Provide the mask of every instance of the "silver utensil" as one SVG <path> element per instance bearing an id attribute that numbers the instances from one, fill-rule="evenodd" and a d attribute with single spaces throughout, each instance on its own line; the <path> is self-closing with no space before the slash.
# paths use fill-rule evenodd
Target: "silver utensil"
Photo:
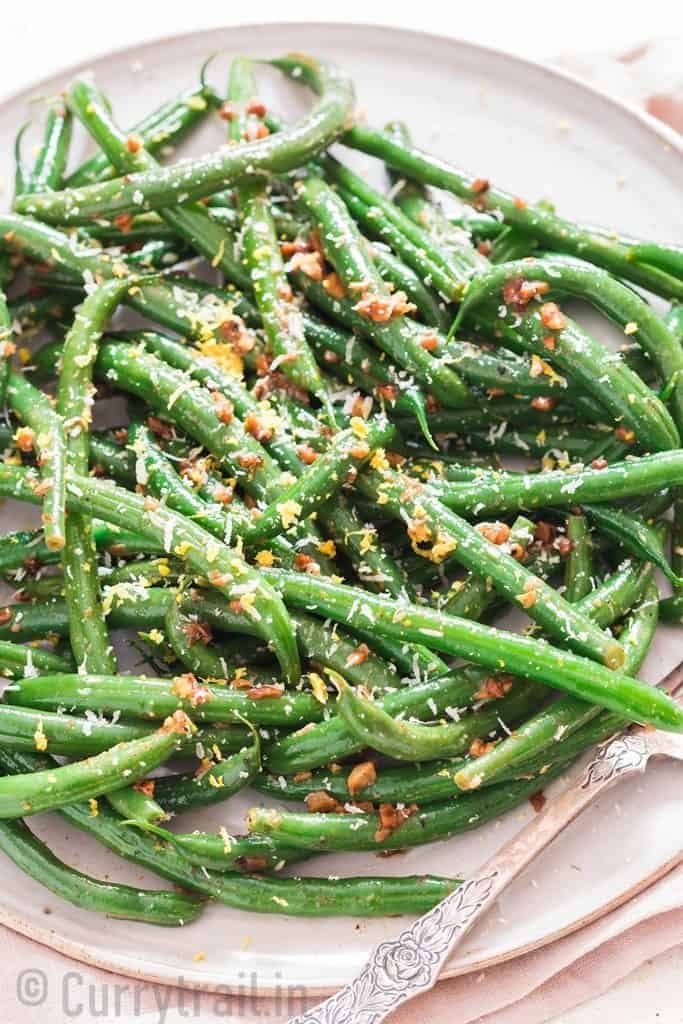
<path id="1" fill-rule="evenodd" d="M 290 1020 L 289 1024 L 378 1024 L 405 1002 L 431 989 L 437 981 L 442 966 L 470 929 L 490 908 L 507 886 L 606 788 L 625 777 L 644 772 L 651 757 L 662 756 L 683 760 L 683 734 L 672 734 L 632 725 L 602 745 L 583 773 L 562 795 L 546 804 L 545 808 L 456 890 L 398 935 L 397 939 L 380 943 L 355 979 L 322 1003 Z M 673 696 L 683 685 L 683 661 L 658 684 Z"/>

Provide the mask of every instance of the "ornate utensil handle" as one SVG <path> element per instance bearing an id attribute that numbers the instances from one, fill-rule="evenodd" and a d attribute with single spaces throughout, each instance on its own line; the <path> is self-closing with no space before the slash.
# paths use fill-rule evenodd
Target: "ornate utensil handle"
<path id="1" fill-rule="evenodd" d="M 650 734 L 641 731 L 622 733 L 603 746 L 570 789 L 553 801 L 490 859 L 481 870 L 395 938 L 378 945 L 357 977 L 348 985 L 311 1010 L 291 1020 L 288 1024 L 377 1024 L 404 1002 L 429 989 L 435 984 L 444 963 L 470 929 L 521 871 L 606 788 L 625 776 L 644 771 L 651 753 L 672 752 L 660 750 L 655 740 L 650 747 Z"/>

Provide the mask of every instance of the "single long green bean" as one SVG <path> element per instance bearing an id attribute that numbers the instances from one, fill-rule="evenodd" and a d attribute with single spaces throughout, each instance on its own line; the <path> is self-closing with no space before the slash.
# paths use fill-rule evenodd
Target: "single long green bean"
<path id="1" fill-rule="evenodd" d="M 61 862 L 42 841 L 35 836 L 22 821 L 1 821 L 0 826 L 0 851 L 21 870 L 54 894 L 75 906 L 104 914 L 109 917 L 167 926 L 180 926 L 189 924 L 201 914 L 203 903 L 192 896 L 176 892 L 151 890 L 95 879 Z"/>
<path id="2" fill-rule="evenodd" d="M 555 507 L 562 508 L 584 503 L 600 503 L 651 494 L 665 486 L 683 484 L 683 451 L 675 450 L 630 459 L 610 465 L 603 469 L 573 469 L 568 471 L 556 470 L 538 475 L 522 475 L 499 473 L 481 475 L 475 484 L 435 482 L 431 485 L 445 505 L 462 515 L 486 515 L 542 507 Z"/>
<path id="3" fill-rule="evenodd" d="M 185 160 L 171 166 L 127 175 L 125 181 L 119 179 L 53 194 L 45 193 L 18 199 L 18 209 L 56 224 L 83 223 L 95 217 L 141 212 L 201 198 L 219 190 L 248 174 L 265 172 L 284 173 L 301 165 L 331 144 L 343 127 L 353 101 L 353 90 L 348 80 L 332 66 L 311 58 L 301 56 L 294 58 L 281 58 L 270 63 L 296 78 L 301 76 L 304 64 L 313 72 L 306 79 L 319 95 L 319 100 L 309 114 L 287 130 L 264 139 L 193 160 Z"/>

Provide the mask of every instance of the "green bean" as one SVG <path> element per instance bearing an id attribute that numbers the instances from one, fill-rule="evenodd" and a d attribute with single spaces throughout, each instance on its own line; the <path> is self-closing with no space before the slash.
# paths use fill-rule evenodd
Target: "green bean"
<path id="1" fill-rule="evenodd" d="M 144 331 L 122 339 L 142 343 L 146 349 L 177 370 L 182 371 L 209 389 L 218 391 L 231 401 L 238 417 L 244 419 L 248 416 L 258 416 L 263 414 L 263 407 L 240 380 L 221 368 L 214 360 L 202 356 L 198 351 L 156 332 Z M 275 424 L 271 436 L 264 436 L 262 444 L 284 468 L 294 472 L 300 471 L 301 463 L 295 450 L 284 437 L 280 426 Z"/>
<path id="2" fill-rule="evenodd" d="M 156 443 L 150 430 L 139 421 L 133 420 L 128 429 L 128 445 L 136 457 L 138 483 L 153 496 L 162 500 L 172 509 L 187 517 L 196 521 L 220 540 L 231 536 L 235 519 L 239 523 L 243 517 L 239 514 L 227 513 L 224 507 L 216 504 L 210 505 L 203 501 L 178 473 L 170 460 Z"/>
<path id="3" fill-rule="evenodd" d="M 7 396 L 7 392 L 11 370 L 11 359 L 14 349 L 14 344 L 12 340 L 13 333 L 12 320 L 4 291 L 0 286 L 0 408 L 4 408 Z"/>
<path id="4" fill-rule="evenodd" d="M 322 164 L 327 176 L 337 187 L 338 193 L 354 219 L 369 237 L 386 243 L 431 287 L 435 287 L 440 295 L 449 303 L 458 298 L 464 287 L 464 283 L 452 269 L 448 261 L 443 260 L 441 252 L 434 251 L 425 232 L 418 226 L 412 223 L 395 204 L 375 190 L 348 168 L 329 158 Z M 439 317 L 439 324 L 443 323 L 443 317 Z"/>
<path id="5" fill-rule="evenodd" d="M 203 640 L 204 629 L 200 619 L 191 612 L 185 613 L 176 599 L 168 604 L 164 625 L 165 638 L 173 654 L 188 671 L 204 679 L 215 681 L 227 679 L 234 665 L 235 660 L 229 648 L 213 643 L 208 643 Z M 273 673 L 257 673 L 252 668 L 249 675 L 253 686 L 261 682 L 272 683 Z"/>
<path id="6" fill-rule="evenodd" d="M 68 98 L 71 108 L 98 142 L 119 173 L 132 176 L 133 172 L 155 171 L 161 169 L 156 160 L 143 146 L 131 147 L 126 133 L 120 130 L 113 120 L 105 98 L 90 79 L 77 78 L 70 87 Z M 160 213 L 161 219 L 199 252 L 224 272 L 227 276 L 241 287 L 248 286 L 249 281 L 234 253 L 234 240 L 223 224 L 212 218 L 206 209 L 199 203 L 184 203 L 181 207 L 163 208 Z"/>
<path id="7" fill-rule="evenodd" d="M 267 172 L 283 173 L 301 165 L 329 145 L 342 129 L 353 102 L 353 91 L 347 79 L 332 66 L 311 58 L 300 56 L 296 58 L 283 58 L 270 62 L 291 76 L 301 77 L 304 68 L 311 73 L 303 76 L 320 97 L 310 114 L 287 130 L 264 139 L 193 160 L 184 160 L 168 168 L 149 170 L 127 175 L 125 182 L 119 179 L 52 194 L 43 193 L 18 200 L 18 209 L 58 224 L 85 223 L 94 217 L 109 216 L 130 212 L 138 213 L 159 207 L 167 207 L 180 201 L 188 203 L 222 189 L 247 174 Z"/>
<path id="8" fill-rule="evenodd" d="M 256 687 L 253 696 L 246 690 L 237 690 L 219 685 L 201 684 L 181 676 L 178 680 L 147 677 L 85 676 L 62 675 L 58 676 L 42 676 L 17 682 L 7 694 L 8 701 L 41 710 L 51 710 L 62 706 L 73 712 L 119 713 L 153 719 L 164 719 L 178 710 L 187 710 L 197 722 L 250 722 L 260 725 L 285 725 L 294 727 L 321 720 L 325 715 L 325 708 L 312 694 L 285 691 L 275 695 L 260 696 Z"/>
<path id="9" fill-rule="evenodd" d="M 672 623 L 683 623 L 683 593 L 679 591 L 673 595 L 660 601 L 660 617 L 662 621 Z"/>
<path id="10" fill-rule="evenodd" d="M 673 571 L 662 548 L 661 537 L 656 530 L 638 517 L 618 508 L 610 508 L 609 512 L 603 505 L 584 505 L 583 509 L 592 521 L 599 527 L 600 531 L 623 546 L 631 554 L 638 558 L 651 562 L 658 567 L 675 586 L 683 586 L 683 579 Z"/>
<path id="11" fill-rule="evenodd" d="M 60 553 L 48 548 L 44 541 L 42 531 L 19 531 L 15 533 L 5 534 L 0 540 L 0 573 L 5 574 L 17 569 L 23 570 L 26 563 L 39 566 L 52 564 L 59 561 Z M 107 551 L 113 549 L 132 554 L 142 552 L 147 553 L 155 546 L 133 534 L 97 520 L 94 524 L 94 538 L 98 549 Z"/>
<path id="12" fill-rule="evenodd" d="M 307 858 L 307 852 L 283 846 L 269 837 L 262 837 L 257 835 L 231 836 L 223 828 L 218 835 L 196 832 L 185 834 L 176 834 L 153 825 L 145 830 L 169 844 L 191 864 L 219 872 L 232 871 L 279 871 L 288 865 Z"/>
<path id="13" fill-rule="evenodd" d="M 548 286 L 551 294 L 559 296 L 565 294 L 574 295 L 589 302 L 629 333 L 649 355 L 663 381 L 674 381 L 672 400 L 673 415 L 679 429 L 683 429 L 683 350 L 662 320 L 637 293 L 614 278 L 609 273 L 581 260 L 564 256 L 545 256 L 505 263 L 472 281 L 461 305 L 455 323 L 456 328 L 478 305 L 498 296 L 507 283 L 518 280 L 540 282 Z"/>
<path id="14" fill-rule="evenodd" d="M 52 408 L 48 398 L 20 375 L 10 372 L 7 378 L 7 397 L 10 406 L 32 433 L 30 439 L 37 451 L 41 477 L 40 484 L 36 481 L 35 486 L 43 500 L 42 520 L 46 545 L 51 550 L 60 552 L 64 548 L 66 532 L 65 497 L 66 442 L 61 421 Z"/>
<path id="15" fill-rule="evenodd" d="M 320 512 L 319 517 L 325 527 L 346 551 L 363 579 L 369 574 L 396 586 L 399 591 L 404 585 L 400 572 L 386 553 L 379 549 L 363 550 L 362 538 L 365 532 L 353 510 L 341 495 L 337 501 Z M 161 335 L 146 332 L 139 336 L 145 346 L 176 368 L 190 373 L 192 377 L 209 386 L 215 386 L 232 401 L 239 416 L 258 416 L 263 410 L 242 385 L 215 366 L 210 360 L 195 356 L 185 348 Z M 264 439 L 263 444 L 283 465 L 297 476 L 301 474 L 303 467 L 297 451 L 280 429 L 276 429 L 271 440 Z M 320 562 L 321 553 L 319 544 L 316 558 Z M 369 573 L 364 571 L 367 565 Z"/>
<path id="16" fill-rule="evenodd" d="M 499 473 L 486 475 L 482 473 L 476 483 L 453 484 L 434 482 L 431 486 L 445 505 L 463 515 L 486 515 L 542 507 L 567 507 L 579 504 L 611 502 L 624 498 L 651 494 L 662 487 L 683 484 L 683 454 L 679 451 L 668 451 L 631 459 L 609 465 L 606 469 L 579 469 L 567 471 L 557 470 L 533 476 Z"/>
<path id="17" fill-rule="evenodd" d="M 126 304 L 148 318 L 170 329 L 204 342 L 214 340 L 219 336 L 221 324 L 233 318 L 233 310 L 243 304 L 234 295 L 188 279 L 168 276 L 158 283 L 133 288 L 126 297 Z M 71 282 L 77 286 L 81 279 L 101 281 L 114 277 L 132 276 L 132 272 L 122 260 L 113 258 L 101 249 L 75 241 L 67 234 L 27 218 L 7 214 L 0 217 L 0 243 L 14 252 L 27 255 L 36 261 L 60 268 L 67 276 L 58 278 L 61 287 Z M 56 276 L 41 273 L 41 281 L 45 282 Z"/>
<path id="18" fill-rule="evenodd" d="M 457 881 L 426 875 L 416 877 L 339 879 L 295 878 L 281 879 L 211 873 L 204 867 L 193 867 L 180 852 L 137 829 L 121 827 L 121 819 L 107 808 L 101 808 L 97 817 L 93 817 L 86 806 L 81 804 L 62 808 L 59 813 L 68 822 L 89 834 L 118 855 L 147 868 L 187 890 L 193 890 L 222 904 L 256 912 L 279 913 L 285 908 L 290 915 L 311 916 L 354 915 L 363 917 L 406 913 L 419 914 L 432 907 L 457 886 Z"/>
<path id="19" fill-rule="evenodd" d="M 365 295 L 389 302 L 388 292 L 375 266 L 368 257 L 357 229 L 341 201 L 320 178 L 309 177 L 300 183 L 299 198 L 314 219 L 327 256 L 347 288 L 361 282 L 365 289 Z M 364 328 L 364 332 L 396 362 L 403 366 L 445 405 L 457 407 L 467 403 L 470 399 L 467 389 L 453 371 L 444 365 L 411 337 L 401 318 L 384 322 L 377 322 L 361 314 L 359 319 Z"/>
<path id="20" fill-rule="evenodd" d="M 278 739 L 264 750 L 264 763 L 270 772 L 283 775 L 313 768 L 344 758 L 363 749 L 363 745 L 352 735 L 339 716 Z M 468 667 L 455 671 L 446 677 L 416 683 L 387 694 L 380 701 L 383 710 L 395 717 L 399 715 L 431 719 L 451 708 L 460 708 L 471 705 L 487 674 L 484 670 Z"/>
<path id="21" fill-rule="evenodd" d="M 269 455 L 257 441 L 247 433 L 228 405 L 219 411 L 209 392 L 185 373 L 175 370 L 157 358 L 131 345 L 118 342 L 109 342 L 101 347 L 96 364 L 96 372 L 103 380 L 122 388 L 147 402 L 159 415 L 169 417 L 191 436 L 200 442 L 217 458 L 229 463 L 231 471 L 254 497 L 267 499 L 272 490 L 269 480 L 278 479 L 279 475 Z"/>
<path id="22" fill-rule="evenodd" d="M 186 562 L 195 574 L 206 577 L 212 585 L 231 599 L 239 601 L 245 621 L 254 620 L 256 631 L 270 644 L 280 663 L 285 679 L 293 683 L 299 678 L 300 665 L 289 617 L 281 601 L 262 580 L 260 574 L 248 566 L 235 551 L 220 543 L 199 526 L 161 506 L 150 513 L 146 512 L 144 499 L 113 485 L 89 478 L 72 475 L 67 483 L 67 497 L 70 508 L 105 518 L 116 525 L 131 526 L 142 536 L 176 554 Z M 20 468 L 0 465 L 0 493 L 36 502 L 35 479 L 30 472 Z"/>
<path id="23" fill-rule="evenodd" d="M 497 590 L 509 600 L 521 606 L 533 620 L 576 653 L 595 658 L 612 668 L 620 667 L 624 655 L 615 641 L 578 612 L 551 587 L 494 544 L 458 515 L 447 510 L 431 492 L 431 486 L 388 471 L 382 472 L 374 470 L 364 474 L 359 480 L 360 489 L 398 519 L 408 517 L 407 530 L 415 552 L 438 563 L 450 554 L 467 569 L 490 577 Z"/>
<path id="24" fill-rule="evenodd" d="M 0 641 L 0 674 L 9 678 L 22 678 L 33 673 L 38 674 L 51 674 L 61 672 L 68 672 L 73 670 L 73 658 L 66 656 L 61 656 L 37 647 L 26 647 L 10 641 Z M 0 715 L 2 712 L 2 705 L 0 705 Z"/>
<path id="25" fill-rule="evenodd" d="M 486 259 L 472 247 L 469 231 L 453 224 L 436 204 L 429 199 L 424 188 L 413 181 L 398 180 L 397 176 L 389 169 L 395 184 L 397 205 L 410 221 L 412 232 L 416 230 L 416 224 L 421 229 L 428 249 L 434 247 L 438 253 L 446 256 L 448 263 L 459 284 L 458 293 L 459 298 L 471 277 L 486 267 Z M 385 127 L 385 134 L 400 144 L 410 144 L 410 137 L 407 127 L 400 122 L 392 122 Z"/>
<path id="26" fill-rule="evenodd" d="M 66 337 L 61 356 L 61 365 L 57 396 L 57 414 L 62 417 L 65 436 L 67 470 L 80 474 L 87 474 L 89 458 L 89 427 L 92 417 L 92 374 L 102 330 L 129 286 L 127 282 L 110 281 L 91 293 L 78 308 L 73 325 Z M 116 659 L 109 641 L 102 605 L 91 522 L 90 517 L 71 512 L 65 522 L 65 546 L 62 558 L 64 578 L 64 594 L 70 618 L 70 644 L 79 668 L 87 672 L 115 673 Z"/>
<path id="27" fill-rule="evenodd" d="M 671 568 L 677 577 L 683 576 L 683 493 L 678 491 L 674 503 L 673 526 L 671 538 Z"/>
<path id="28" fill-rule="evenodd" d="M 149 736 L 152 730 L 150 724 L 131 719 L 125 722 L 111 721 L 91 715 L 87 717 L 69 715 L 61 711 L 53 712 L 0 703 L 0 747 L 8 750 L 33 751 L 43 748 L 56 755 L 86 757 L 104 752 L 117 744 Z M 176 737 L 178 750 L 183 756 L 194 755 L 198 749 L 206 750 L 217 744 L 225 755 L 241 748 L 249 737 L 248 730 L 233 726 L 220 729 L 205 729 L 197 731 L 189 737 L 182 736 Z"/>
<path id="29" fill-rule="evenodd" d="M 453 778 L 461 789 L 477 788 L 485 780 L 489 781 L 498 777 L 501 771 L 539 755 L 549 748 L 547 756 L 554 756 L 553 744 L 558 743 L 566 733 L 575 731 L 595 718 L 599 713 L 596 708 L 574 697 L 563 697 L 517 728 L 514 734 L 507 737 L 476 761 L 466 762 Z M 658 619 L 658 593 L 656 587 L 651 581 L 642 603 L 633 613 L 630 638 L 628 631 L 626 636 L 627 668 L 629 672 L 637 672 L 644 658 L 655 632 Z"/>
<path id="30" fill-rule="evenodd" d="M 32 122 L 28 121 L 23 124 L 18 131 L 15 137 L 13 149 L 14 163 L 15 168 L 14 175 L 14 196 L 15 198 L 24 193 L 28 176 L 30 172 L 24 163 L 21 151 L 23 137 Z"/>
<path id="31" fill-rule="evenodd" d="M 122 817 L 133 821 L 155 823 L 165 819 L 165 811 L 153 797 L 148 796 L 145 788 L 127 787 L 107 794 L 107 801 Z"/>
<path id="32" fill-rule="evenodd" d="M 585 516 L 573 514 L 567 517 L 567 537 L 572 544 L 567 557 L 565 572 L 565 597 L 571 603 L 576 603 L 589 594 L 593 588 L 592 579 L 592 545 L 589 527 Z"/>
<path id="33" fill-rule="evenodd" d="M 440 158 L 431 156 L 418 148 L 357 123 L 344 136 L 345 143 L 381 159 L 408 178 L 452 192 L 466 202 L 483 210 L 501 214 L 505 223 L 518 228 L 551 250 L 568 253 L 603 267 L 618 277 L 624 278 L 666 297 L 683 298 L 683 283 L 656 268 L 635 264 L 627 246 L 561 218 L 553 212 L 538 205 L 530 205 L 508 193 L 484 183 L 486 188 L 480 189 L 481 178 L 477 179 L 459 170 Z"/>
<path id="34" fill-rule="evenodd" d="M 199 87 L 187 90 L 148 115 L 135 125 L 130 132 L 130 136 L 139 136 L 150 153 L 154 154 L 171 144 L 176 144 L 183 138 L 205 117 L 206 113 L 220 104 L 220 100 L 216 93 L 204 80 L 205 64 L 202 68 Z M 65 184 L 67 188 L 78 188 L 95 182 L 107 180 L 116 176 L 116 170 L 109 162 L 105 153 L 99 152 L 82 164 L 67 177 Z"/>
<path id="35" fill-rule="evenodd" d="M 389 592 L 396 595 L 404 593 L 411 597 L 414 593 L 413 587 L 398 563 L 382 545 L 376 542 L 377 529 L 361 517 L 354 505 L 342 494 L 321 509 L 320 516 L 328 535 L 350 560 L 361 582 L 370 589 Z M 378 458 L 382 458 L 382 453 L 378 452 Z"/>
<path id="36" fill-rule="evenodd" d="M 680 247 L 672 246 L 665 246 L 659 243 L 646 242 L 631 246 L 630 257 L 636 264 L 653 267 L 666 273 L 679 280 L 683 278 L 683 251 Z"/>
<path id="37" fill-rule="evenodd" d="M 397 368 L 355 334 L 349 335 L 311 316 L 304 314 L 306 336 L 321 362 L 326 363 L 326 368 L 343 380 L 345 384 L 352 383 L 365 392 L 375 392 L 389 407 L 414 416 L 428 441 L 430 436 L 427 424 L 426 400 L 422 392 L 414 383 L 407 371 Z M 349 304 L 341 302 L 330 295 L 325 288 L 300 273 L 292 276 L 298 287 L 325 313 L 336 319 L 339 312 L 347 326 L 356 326 L 355 315 Z"/>
<path id="38" fill-rule="evenodd" d="M 195 897 L 177 892 L 151 890 L 95 879 L 64 864 L 28 828 L 22 821 L 1 821 L 0 826 L 0 850 L 22 871 L 56 895 L 75 906 L 104 914 L 109 917 L 167 926 L 183 926 L 198 918 L 203 908 L 202 902 Z"/>
<path id="39" fill-rule="evenodd" d="M 683 710 L 668 696 L 625 675 L 570 652 L 558 650 L 545 642 L 439 613 L 421 606 L 394 600 L 326 580 L 270 569 L 263 574 L 283 594 L 285 601 L 299 607 L 316 607 L 318 613 L 345 622 L 360 612 L 378 634 L 423 643 L 440 652 L 465 658 L 492 671 L 504 671 L 569 692 L 589 702 L 599 704 L 632 720 L 648 722 L 673 731 L 683 729 Z"/>
<path id="40" fill-rule="evenodd" d="M 540 458 L 552 466 L 555 462 L 555 456 L 559 462 L 585 462 L 593 452 L 602 451 L 610 443 L 611 437 L 609 433 L 597 430 L 592 432 L 585 430 L 577 432 L 573 425 L 528 430 L 508 428 L 504 422 L 496 427 L 489 426 L 487 431 L 469 431 L 462 439 L 466 447 L 478 451 L 494 451 L 502 454 Z"/>
<path id="41" fill-rule="evenodd" d="M 291 527 L 305 518 L 320 504 L 328 503 L 345 481 L 349 473 L 359 469 L 378 448 L 392 439 L 393 427 L 384 417 L 378 417 L 371 421 L 353 420 L 351 429 L 339 433 L 325 453 L 317 458 L 307 472 L 280 494 L 245 531 L 243 535 L 246 543 L 252 545 L 274 536 L 281 531 L 289 531 Z"/>
<path id="42" fill-rule="evenodd" d="M 145 630 L 163 627 L 165 615 L 169 604 L 174 598 L 174 592 L 169 589 L 127 585 L 123 587 L 113 587 L 109 592 L 105 587 L 104 600 L 112 628 L 131 628 Z M 1 610 L 5 620 L 0 627 L 0 638 L 4 640 L 25 641 L 43 638 L 47 635 L 67 637 L 69 632 L 69 618 L 64 600 L 52 600 L 42 604 L 7 606 Z"/>
<path id="43" fill-rule="evenodd" d="M 86 760 L 9 778 L 0 778 L 0 818 L 16 818 L 49 810 L 80 800 L 93 799 L 129 785 L 169 759 L 177 744 L 177 735 L 188 730 L 191 724 L 184 712 L 168 718 L 157 731 L 149 735 L 120 744 Z"/>
<path id="44" fill-rule="evenodd" d="M 296 611 L 291 615 L 296 627 L 298 641 L 302 654 L 315 664 L 344 673 L 345 678 L 355 684 L 360 684 L 381 691 L 393 689 L 400 684 L 400 679 L 393 663 L 380 658 L 369 651 L 359 649 L 350 636 L 336 626 L 329 626 L 313 616 Z"/>
<path id="45" fill-rule="evenodd" d="M 332 814 L 288 812 L 265 808 L 251 808 L 247 818 L 247 828 L 251 834 L 266 835 L 293 847 L 312 851 L 404 849 L 443 839 L 470 830 L 496 818 L 527 800 L 539 790 L 539 779 L 535 777 L 529 780 L 514 781 L 489 787 L 479 792 L 465 794 L 457 799 L 431 805 L 408 816 L 392 831 L 383 828 L 378 814 Z M 542 778 L 544 787 L 565 769 L 567 764 L 551 767 Z"/>
<path id="46" fill-rule="evenodd" d="M 677 447 L 680 442 L 675 424 L 663 403 L 617 354 L 612 352 L 559 311 L 548 322 L 557 324 L 552 333 L 552 350 L 547 347 L 548 330 L 542 322 L 544 305 L 540 311 L 521 315 L 508 311 L 505 317 L 487 313 L 478 322 L 513 349 L 518 347 L 535 355 L 545 363 L 546 356 L 564 373 L 607 409 L 615 419 L 621 422 L 632 431 L 638 444 L 646 450 L 658 451 Z M 558 309 L 552 302 L 547 307 Z"/>
<path id="47" fill-rule="evenodd" d="M 212 806 L 227 800 L 238 791 L 250 784 L 260 769 L 260 745 L 257 733 L 254 733 L 253 742 L 242 750 L 225 759 L 220 759 L 207 768 L 204 764 L 197 774 L 182 777 L 172 776 L 156 781 L 154 793 L 165 812 L 175 814 L 197 807 Z"/>
<path id="48" fill-rule="evenodd" d="M 258 179 L 253 179 L 238 189 L 238 204 L 240 209 L 242 230 L 241 241 L 243 254 L 268 344 L 276 363 L 293 383 L 318 398 L 326 412 L 331 424 L 335 426 L 335 417 L 327 386 L 307 342 L 302 317 L 288 284 L 267 189 Z M 228 97 L 244 105 L 256 95 L 251 62 L 243 58 L 236 58 L 231 65 Z M 243 125 L 239 118 L 230 122 L 233 142 L 241 142 Z"/>
<path id="49" fill-rule="evenodd" d="M 17 194 L 28 195 L 38 192 L 45 192 L 61 189 L 63 176 L 67 161 L 70 142 L 72 121 L 70 113 L 60 102 L 51 106 L 47 115 L 43 141 L 35 162 L 23 185 Z"/>
<path id="50" fill-rule="evenodd" d="M 374 702 L 363 697 L 336 672 L 332 679 L 339 690 L 337 705 L 338 713 L 354 737 L 365 747 L 369 747 L 395 759 L 420 762 L 463 753 L 477 739 L 502 729 L 506 731 L 521 721 L 543 696 L 543 687 L 518 685 L 510 695 L 492 703 L 492 708 L 480 710 L 457 721 L 445 724 L 425 725 L 394 718 Z"/>

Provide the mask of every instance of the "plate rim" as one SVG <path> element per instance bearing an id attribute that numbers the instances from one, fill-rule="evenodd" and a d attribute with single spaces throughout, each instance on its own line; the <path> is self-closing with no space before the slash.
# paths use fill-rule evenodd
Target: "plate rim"
<path id="1" fill-rule="evenodd" d="M 41 85 L 58 76 L 71 76 L 89 65 L 122 57 L 131 51 L 140 52 L 229 29 L 281 29 L 299 27 L 305 30 L 337 31 L 346 29 L 376 31 L 433 41 L 440 44 L 447 43 L 459 48 L 464 48 L 531 68 L 548 76 L 570 84 L 582 91 L 597 96 L 632 117 L 667 143 L 683 158 L 683 135 L 635 104 L 605 88 L 586 81 L 568 69 L 554 66 L 532 58 L 521 56 L 500 47 L 490 46 L 453 35 L 373 22 L 337 22 L 302 20 L 285 20 L 257 22 L 239 20 L 192 31 L 161 35 L 141 43 L 124 45 L 110 49 L 97 50 L 83 59 L 57 69 L 19 89 L 0 96 L 0 112 L 4 106 L 18 101 L 24 96 L 34 95 Z M 213 56 L 219 56 L 222 50 L 216 50 Z"/>
<path id="2" fill-rule="evenodd" d="M 299 28 L 303 31 L 324 32 L 332 35 L 342 31 L 375 31 L 409 39 L 418 39 L 481 55 L 485 61 L 506 62 L 574 89 L 588 98 L 596 97 L 645 129 L 683 162 L 683 136 L 642 109 L 604 88 L 585 81 L 578 75 L 564 68 L 554 67 L 532 58 L 519 56 L 504 49 L 450 35 L 404 27 L 357 21 L 341 22 L 305 20 L 237 21 L 191 31 L 171 33 L 143 41 L 95 51 L 78 61 L 56 69 L 15 91 L 0 95 L 0 112 L 14 104 L 28 101 L 48 83 L 59 77 L 70 78 L 81 70 L 130 56 L 140 60 L 147 53 L 203 36 L 209 40 L 216 31 L 265 29 L 271 30 Z M 0 903 L 0 924 L 73 960 L 126 977 L 153 983 L 210 992 L 236 992 L 238 987 L 203 974 L 195 977 L 191 968 L 180 978 L 169 968 L 147 961 L 136 967 L 117 953 L 101 954 L 90 953 L 83 942 L 60 935 L 54 928 L 41 927 L 4 906 Z M 552 943 L 605 916 L 675 868 L 683 859 L 682 851 L 586 915 L 535 940 L 489 957 L 469 958 L 461 965 L 446 966 L 438 980 L 444 980 L 503 963 Z M 307 994 L 315 997 L 328 995 L 340 986 L 312 985 L 306 983 Z M 277 987 L 259 987 L 259 996 L 268 997 L 278 994 Z"/>

